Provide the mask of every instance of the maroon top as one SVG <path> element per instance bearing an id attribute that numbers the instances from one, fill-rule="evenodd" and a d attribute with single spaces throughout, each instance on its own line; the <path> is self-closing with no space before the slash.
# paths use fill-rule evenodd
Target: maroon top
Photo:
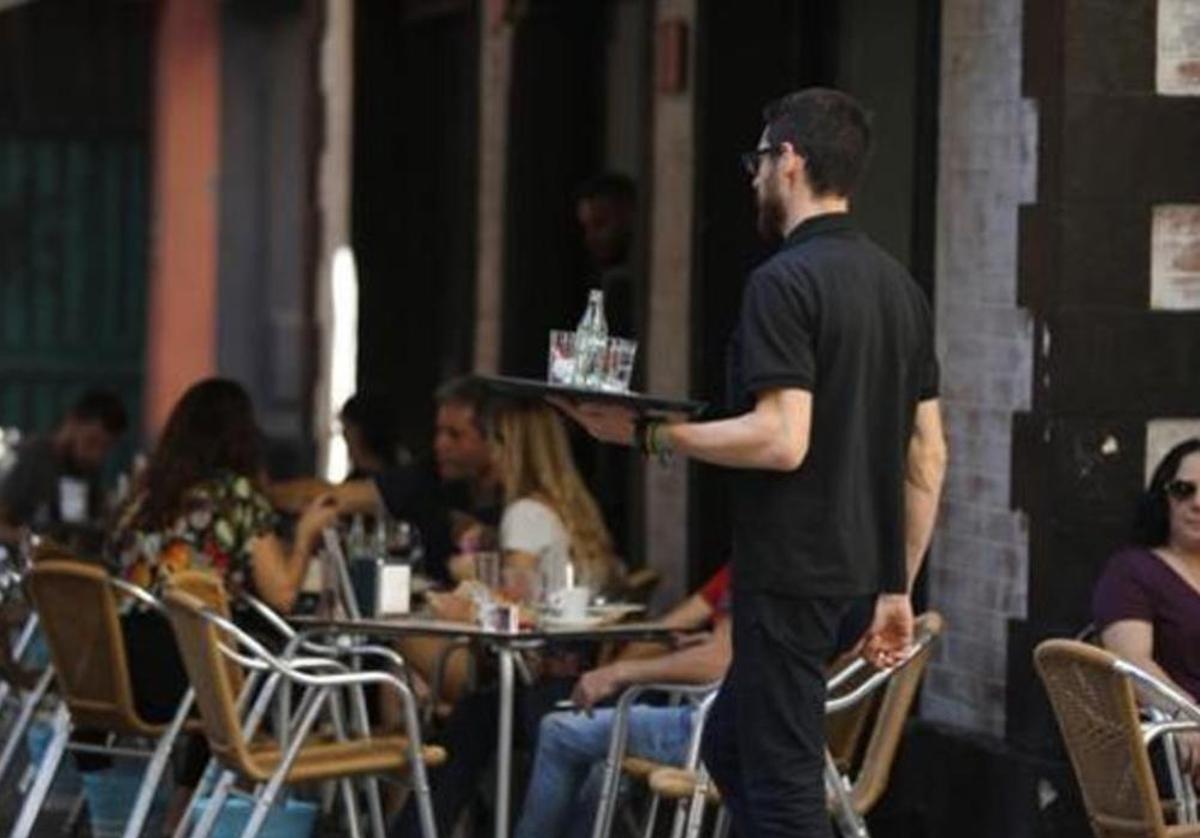
<path id="1" fill-rule="evenodd" d="M 1152 658 L 1174 681 L 1194 698 L 1200 699 L 1200 593 L 1149 548 L 1135 547 L 1117 552 L 1109 561 L 1095 589 L 1093 597 L 1093 613 L 1098 630 L 1118 621 L 1130 619 L 1150 622 L 1153 630 Z"/>

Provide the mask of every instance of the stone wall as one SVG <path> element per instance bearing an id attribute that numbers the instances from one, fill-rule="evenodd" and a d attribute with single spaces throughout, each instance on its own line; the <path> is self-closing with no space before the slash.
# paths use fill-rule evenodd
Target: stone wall
<path id="1" fill-rule="evenodd" d="M 942 392 L 951 456 L 940 521 L 929 566 L 930 605 L 944 613 L 950 630 L 928 675 L 922 708 L 923 717 L 998 735 L 1003 732 L 1007 620 L 1025 615 L 1028 538 L 1024 516 L 1011 507 L 1013 413 L 1028 409 L 1031 389 L 1033 338 L 1031 317 L 1017 302 L 1018 206 L 1029 200 L 1034 178 L 1036 117 L 1029 103 L 1021 97 L 1022 0 L 946 0 L 943 6 L 940 153 L 935 301 L 943 379 Z"/>

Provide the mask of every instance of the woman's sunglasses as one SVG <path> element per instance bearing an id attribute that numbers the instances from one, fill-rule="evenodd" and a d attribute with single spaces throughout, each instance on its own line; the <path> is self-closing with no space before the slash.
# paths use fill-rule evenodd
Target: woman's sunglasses
<path id="1" fill-rule="evenodd" d="M 1194 497 L 1196 494 L 1198 486 L 1196 481 L 1185 480 L 1181 479 L 1174 479 L 1164 485 L 1164 491 L 1167 496 L 1177 501 L 1186 501 Z"/>

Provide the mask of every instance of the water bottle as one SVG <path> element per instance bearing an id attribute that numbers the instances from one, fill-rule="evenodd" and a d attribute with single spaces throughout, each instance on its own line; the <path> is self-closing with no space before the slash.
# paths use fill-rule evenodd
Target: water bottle
<path id="1" fill-rule="evenodd" d="M 602 360 L 607 341 L 608 331 L 604 311 L 603 290 L 594 289 L 589 292 L 587 307 L 576 329 L 575 348 L 576 363 L 573 383 L 577 386 L 593 388 L 600 386 L 602 376 Z"/>

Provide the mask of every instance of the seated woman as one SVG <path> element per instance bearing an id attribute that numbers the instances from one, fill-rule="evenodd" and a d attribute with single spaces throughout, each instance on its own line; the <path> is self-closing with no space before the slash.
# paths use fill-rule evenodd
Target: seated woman
<path id="1" fill-rule="evenodd" d="M 120 576 L 158 596 L 172 573 L 185 569 L 205 569 L 221 576 L 230 591 L 248 590 L 282 613 L 291 610 L 322 529 L 334 521 L 338 510 L 322 498 L 310 505 L 298 521 L 293 545 L 287 547 L 274 532 L 275 516 L 261 489 L 263 480 L 259 436 L 249 396 L 239 384 L 226 379 L 208 379 L 191 386 L 175 406 L 136 489 L 111 534 L 108 555 L 117 562 Z M 137 709 L 148 721 L 169 722 L 188 684 L 169 623 L 161 615 L 133 604 L 122 619 Z M 189 758 L 178 779 L 182 786 L 194 786 L 204 765 L 204 749 L 189 742 Z"/>
<path id="2" fill-rule="evenodd" d="M 1200 701 L 1200 492 L 1200 438 L 1193 438 L 1174 446 L 1159 463 L 1138 503 L 1132 546 L 1117 552 L 1109 561 L 1095 589 L 1093 600 L 1094 617 L 1104 647 Z M 1200 734 L 1182 737 L 1185 761 L 1195 780 L 1200 780 Z"/>
<path id="3" fill-rule="evenodd" d="M 568 577 L 567 564 L 571 564 L 575 583 L 599 592 L 611 588 L 620 578 L 621 565 L 613 554 L 612 540 L 595 501 L 584 484 L 573 461 L 564 427 L 554 410 L 542 402 L 522 402 L 499 404 L 492 418 L 493 459 L 497 466 L 504 492 L 505 504 L 500 523 L 499 543 L 506 566 L 537 570 L 552 588 L 561 587 Z"/>
<path id="4" fill-rule="evenodd" d="M 551 586 L 563 584 L 569 562 L 576 583 L 603 591 L 619 581 L 621 565 L 612 552 L 609 534 L 596 505 L 574 465 L 563 424 L 552 408 L 540 402 L 512 401 L 494 406 L 489 423 L 494 458 L 504 489 L 505 505 L 500 524 L 499 541 L 506 567 L 536 572 Z M 497 696 L 494 690 L 486 689 L 465 697 L 455 706 L 441 738 L 451 756 L 447 763 L 429 772 L 439 831 L 449 834 L 464 807 L 471 801 L 481 777 L 493 760 L 497 721 Z M 520 691 L 517 732 L 532 741 L 542 716 L 569 694 L 576 672 L 569 676 Z M 472 605 L 466 597 L 454 594 L 433 598 L 435 611 L 459 619 L 470 619 Z M 406 806 L 393 835 L 418 835 L 415 807 Z M 402 648 L 411 664 L 418 658 L 407 642 Z M 470 566 L 466 559 L 453 563 L 461 571 Z M 464 678 L 448 667 L 447 679 Z"/>

